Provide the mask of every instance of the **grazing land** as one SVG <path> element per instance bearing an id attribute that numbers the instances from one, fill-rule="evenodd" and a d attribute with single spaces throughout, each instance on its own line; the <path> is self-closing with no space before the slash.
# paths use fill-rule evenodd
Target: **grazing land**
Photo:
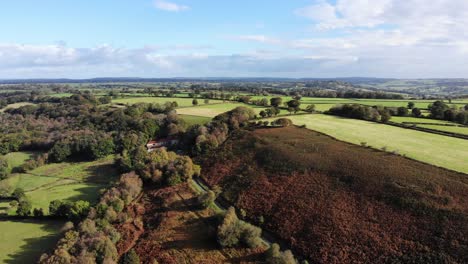
<path id="1" fill-rule="evenodd" d="M 377 149 L 386 148 L 387 151 L 396 151 L 409 157 L 420 161 L 453 170 L 468 173 L 468 165 L 466 161 L 463 157 L 468 157 L 468 140 L 461 139 L 403 128 L 395 127 L 388 125 L 365 121 L 318 114 L 302 115 L 288 117 L 297 125 L 305 125 L 310 129 L 318 131 L 344 141 L 359 145 L 364 142 L 369 146 Z"/>
<path id="2" fill-rule="evenodd" d="M 468 135 L 468 126 L 463 126 L 457 123 L 442 120 L 428 119 L 409 117 L 392 117 L 391 121 L 394 122 L 404 124 L 413 125 L 417 127 L 426 128 L 441 131 L 455 133 L 459 134 Z"/>
<path id="3" fill-rule="evenodd" d="M 328 136 L 306 129 L 289 127 L 283 128 L 258 129 L 252 132 L 242 131 L 236 133 L 222 146 L 199 160 L 203 168 L 202 176 L 210 186 L 220 186 L 223 190 L 221 197 L 246 212 L 247 218 L 283 239 L 293 250 L 313 263 L 410 263 L 467 262 L 468 230 L 466 223 L 468 215 L 468 178 L 466 174 L 457 173 L 388 153 L 338 141 Z"/>
<path id="4" fill-rule="evenodd" d="M 99 197 L 99 190 L 107 186 L 115 179 L 118 174 L 113 167 L 113 156 L 108 157 L 97 161 L 89 162 L 72 162 L 54 163 L 42 166 L 26 173 L 22 173 L 14 174 L 8 178 L 2 181 L 12 187 L 12 189 L 21 188 L 25 190 L 27 196 L 31 198 L 33 208 L 42 208 L 47 214 L 50 201 L 58 199 L 71 201 L 84 200 L 95 202 Z M 14 208 L 10 208 L 9 213 L 14 213 Z"/>
<path id="5" fill-rule="evenodd" d="M 53 247 L 60 237 L 59 232 L 60 228 L 63 226 L 63 222 L 59 221 L 38 221 L 18 220 L 12 221 L 0 220 L 0 227 L 1 232 L 0 239 L 0 263 L 35 263 L 41 255 L 43 253 Z"/>
<path id="6" fill-rule="evenodd" d="M 177 113 L 183 115 L 187 115 L 207 117 L 211 117 L 211 118 L 218 115 L 231 110 L 239 106 L 246 106 L 245 104 L 239 103 L 234 103 L 227 102 L 223 103 L 210 105 L 201 105 L 194 107 L 190 107 L 177 109 Z M 259 111 L 265 108 L 265 107 L 259 108 L 261 107 L 255 107 L 254 105 L 254 109 Z"/>
<path id="7" fill-rule="evenodd" d="M 199 116 L 187 115 L 179 115 L 180 118 L 185 121 L 188 126 L 196 125 L 197 124 L 202 125 L 207 123 L 211 121 L 212 118 L 208 117 Z"/>

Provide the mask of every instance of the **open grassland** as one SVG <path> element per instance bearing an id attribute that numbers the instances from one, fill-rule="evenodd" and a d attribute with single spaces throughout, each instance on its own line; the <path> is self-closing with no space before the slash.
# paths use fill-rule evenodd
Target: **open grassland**
<path id="1" fill-rule="evenodd" d="M 49 202 L 56 199 L 72 201 L 81 200 L 86 200 L 92 202 L 97 201 L 100 189 L 104 188 L 118 176 L 118 173 L 113 166 L 113 156 L 108 157 L 97 161 L 89 162 L 69 162 L 49 164 L 25 173 L 14 174 L 1 182 L 10 186 L 12 189 L 21 188 L 25 190 L 27 196 L 30 197 L 33 204 L 33 208 L 43 208 L 47 214 Z M 10 209 L 9 214 L 13 213 Z"/>
<path id="2" fill-rule="evenodd" d="M 222 103 L 210 105 L 201 105 L 194 107 L 190 107 L 177 109 L 177 113 L 183 115 L 199 116 L 206 117 L 211 117 L 211 118 L 223 113 L 231 110 L 239 106 L 247 106 L 255 109 L 259 111 L 256 112 L 258 112 L 264 108 L 248 106 L 248 105 L 242 103 L 238 103 L 224 102 L 226 103 Z"/>
<path id="3" fill-rule="evenodd" d="M 4 155 L 4 157 L 8 162 L 10 167 L 13 169 L 20 167 L 25 161 L 33 157 L 36 153 L 32 152 L 14 152 Z"/>
<path id="4" fill-rule="evenodd" d="M 193 99 L 191 98 L 168 97 L 167 97 L 135 97 L 131 98 L 126 98 L 116 99 L 112 100 L 112 103 L 121 104 L 125 104 L 148 103 L 154 103 L 163 104 L 167 102 L 177 102 L 179 108 L 180 107 L 185 107 L 192 106 L 192 103 Z M 222 102 L 222 101 L 210 99 L 209 103 L 212 104 L 218 103 Z M 199 105 L 203 105 L 204 103 L 204 99 L 200 98 L 197 99 Z"/>
<path id="5" fill-rule="evenodd" d="M 59 231 L 63 224 L 63 222 L 57 221 L 30 221 L 26 220 L 20 221 L 8 221 L 0 220 L 0 263 L 36 263 L 41 254 L 53 247 L 60 237 Z"/>
<path id="6" fill-rule="evenodd" d="M 195 125 L 197 124 L 202 125 L 207 123 L 211 121 L 213 119 L 209 117 L 198 116 L 186 115 L 179 115 L 179 117 L 185 121 L 188 127 L 189 126 Z"/>
<path id="7" fill-rule="evenodd" d="M 305 125 L 310 129 L 324 133 L 344 141 L 356 144 L 360 144 L 364 142 L 371 147 L 380 149 L 384 147 L 389 151 L 395 151 L 408 157 L 431 164 L 461 172 L 468 173 L 468 141 L 461 139 L 429 133 L 366 121 L 353 119 L 349 119 L 326 115 L 316 114 L 311 115 L 302 115 L 288 117 L 297 125 Z"/>
<path id="8" fill-rule="evenodd" d="M 388 153 L 339 141 L 321 133 L 295 127 L 259 129 L 253 131 L 237 131 L 219 148 L 196 160 L 203 167 L 202 176 L 211 187 L 218 186 L 223 190 L 220 198 L 246 212 L 247 219 L 278 236 L 289 246 L 312 263 L 466 263 L 468 259 L 466 252 L 468 240 L 468 227 L 466 223 L 468 215 L 468 175 L 447 170 Z M 389 142 L 393 139 L 383 135 Z M 348 132 L 354 127 L 347 127 Z"/>
<path id="9" fill-rule="evenodd" d="M 7 105 L 7 106 L 2 109 L 0 109 L 0 112 L 3 112 L 8 109 L 14 109 L 22 107 L 22 106 L 33 105 L 33 103 L 25 102 L 19 102 L 21 103 L 16 103 Z"/>
<path id="10" fill-rule="evenodd" d="M 418 127 L 441 131 L 446 132 L 468 135 L 468 127 L 460 125 L 460 124 L 453 122 L 441 120 L 427 119 L 423 118 L 405 117 L 392 117 L 391 120 L 393 122 L 403 124 L 414 125 Z"/>

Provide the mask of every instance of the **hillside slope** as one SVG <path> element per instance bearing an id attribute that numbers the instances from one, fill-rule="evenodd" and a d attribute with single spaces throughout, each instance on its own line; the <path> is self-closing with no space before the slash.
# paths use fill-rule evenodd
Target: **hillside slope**
<path id="1" fill-rule="evenodd" d="M 247 217 L 283 239 L 297 253 L 315 262 L 324 263 L 422 263 L 468 262 L 468 229 L 467 225 L 468 207 L 468 175 L 449 171 L 394 155 L 337 141 L 325 135 L 305 129 L 289 128 L 260 129 L 253 132 L 243 131 L 233 135 L 222 147 L 200 159 L 203 178 L 211 186 L 220 185 L 223 190 L 222 197 L 247 212 Z"/>

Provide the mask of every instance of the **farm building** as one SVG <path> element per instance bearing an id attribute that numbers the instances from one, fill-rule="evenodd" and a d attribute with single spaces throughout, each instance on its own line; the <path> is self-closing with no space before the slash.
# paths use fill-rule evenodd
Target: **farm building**
<path id="1" fill-rule="evenodd" d="M 156 149 L 157 148 L 173 146 L 177 144 L 178 144 L 179 140 L 175 138 L 165 138 L 163 139 L 153 140 L 148 142 L 146 146 L 147 146 L 148 150 Z"/>

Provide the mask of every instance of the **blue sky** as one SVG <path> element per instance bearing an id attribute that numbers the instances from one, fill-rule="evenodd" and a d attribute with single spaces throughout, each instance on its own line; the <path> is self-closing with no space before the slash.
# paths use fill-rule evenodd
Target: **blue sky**
<path id="1" fill-rule="evenodd" d="M 329 77 L 362 76 L 412 78 L 445 77 L 468 77 L 466 62 L 468 58 L 468 37 L 465 29 L 468 24 L 468 0 L 435 0 L 430 3 L 422 0 L 340 0 L 332 1 L 320 0 L 260 1 L 168 0 L 48 0 L 36 1 L 17 0 L 0 2 L 0 78 L 82 78 L 110 76 L 173 77 L 179 76 L 194 77 L 218 76 L 235 77 L 268 76 L 273 77 Z"/>

